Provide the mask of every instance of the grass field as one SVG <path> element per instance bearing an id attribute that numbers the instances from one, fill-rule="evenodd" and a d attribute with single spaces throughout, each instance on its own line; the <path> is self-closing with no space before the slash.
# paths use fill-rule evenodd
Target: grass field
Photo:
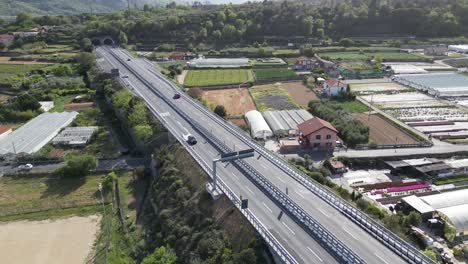
<path id="1" fill-rule="evenodd" d="M 206 86 L 219 85 L 234 84 L 238 84 L 246 82 L 253 81 L 253 75 L 251 70 L 247 69 L 209 69 L 205 70 L 189 70 L 187 75 L 184 81 L 184 86 Z"/>
<path id="2" fill-rule="evenodd" d="M 332 60 L 339 60 L 337 59 L 346 60 L 365 60 L 369 58 L 366 54 L 357 52 L 324 52 L 326 53 L 321 53 L 319 54 L 320 56 L 325 58 L 325 57 Z"/>
<path id="3" fill-rule="evenodd" d="M 290 69 L 286 68 L 267 68 L 265 69 L 256 69 L 254 70 L 255 76 L 257 80 L 262 80 L 276 78 L 284 78 L 293 77 L 297 76 L 295 72 Z"/>
<path id="4" fill-rule="evenodd" d="M 464 182 L 468 181 L 468 175 L 455 175 L 457 176 L 444 177 L 446 178 L 439 179 L 435 181 L 434 182 L 435 185 L 440 185 L 456 183 Z"/>
<path id="5" fill-rule="evenodd" d="M 0 178 L 0 221 L 5 220 L 11 220 L 15 218 L 21 219 L 25 218 L 28 219 L 30 215 L 37 219 L 46 219 L 50 217 L 50 211 L 54 212 L 60 216 L 66 215 L 67 211 L 61 210 L 65 208 L 75 208 L 78 210 L 73 210 L 73 214 L 82 211 L 78 208 L 91 208 L 100 212 L 100 197 L 98 191 L 98 184 L 103 181 L 103 175 L 94 175 L 80 178 L 60 178 L 57 176 L 38 176 L 11 178 L 13 177 L 6 177 Z M 122 186 L 125 186 L 131 179 L 130 175 L 126 175 L 120 178 Z M 87 209 L 83 211 L 89 213 Z"/>
<path id="6" fill-rule="evenodd" d="M 286 89 L 283 88 L 281 84 L 270 84 L 266 85 L 253 86 L 249 90 L 253 98 L 258 110 L 262 112 L 270 110 L 278 110 L 295 109 L 299 106 L 295 104 L 291 96 Z"/>
<path id="7" fill-rule="evenodd" d="M 368 107 L 360 102 L 358 101 L 345 101 L 343 102 L 338 102 L 336 103 L 340 106 L 346 111 L 350 113 L 363 113 L 369 111 Z"/>

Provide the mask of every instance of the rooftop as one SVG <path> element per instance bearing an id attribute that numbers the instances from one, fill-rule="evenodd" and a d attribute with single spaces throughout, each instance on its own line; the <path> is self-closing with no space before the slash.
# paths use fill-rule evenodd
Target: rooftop
<path id="1" fill-rule="evenodd" d="M 330 86 L 346 86 L 346 83 L 341 81 L 342 80 L 332 79 L 330 80 L 326 80 L 325 83 Z"/>
<path id="2" fill-rule="evenodd" d="M 338 132 L 330 123 L 317 117 L 313 117 L 313 118 L 306 121 L 298 125 L 298 128 L 301 133 L 305 136 L 309 135 L 323 128 L 326 128 L 333 131 Z"/>
<path id="3" fill-rule="evenodd" d="M 409 196 L 402 198 L 403 201 L 408 204 L 420 213 L 423 214 L 431 212 L 435 211 L 434 210 L 433 208 L 418 197 L 414 195 L 410 195 L 412 196 Z"/>

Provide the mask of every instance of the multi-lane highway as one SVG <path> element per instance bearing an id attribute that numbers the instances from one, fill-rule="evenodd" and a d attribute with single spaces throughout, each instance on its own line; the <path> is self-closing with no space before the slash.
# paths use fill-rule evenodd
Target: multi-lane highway
<path id="1" fill-rule="evenodd" d="M 144 99 L 150 109 L 188 150 L 201 165 L 207 168 L 213 159 L 219 158 L 220 151 L 246 149 L 254 147 L 257 153 L 255 157 L 236 163 L 219 164 L 217 172 L 222 182 L 235 194 L 249 199 L 249 210 L 267 231 L 270 238 L 281 245 L 281 252 L 290 254 L 289 262 L 310 263 L 334 263 L 339 262 L 362 263 L 403 263 L 407 261 L 417 263 L 430 263 L 427 259 L 419 255 L 419 252 L 400 241 L 387 231 L 361 220 L 360 213 L 341 204 L 340 199 L 303 180 L 293 169 L 272 157 L 264 149 L 247 139 L 248 137 L 202 107 L 183 93 L 181 99 L 171 99 L 178 88 L 155 70 L 154 65 L 148 61 L 135 58 L 124 50 L 107 47 L 97 48 L 98 62 L 101 68 L 108 71 L 112 68 L 116 68 L 129 77 L 121 80 L 132 92 Z M 189 133 L 198 138 L 199 144 L 192 146 L 185 144 L 184 137 Z M 402 258 L 398 254 L 411 257 Z"/>

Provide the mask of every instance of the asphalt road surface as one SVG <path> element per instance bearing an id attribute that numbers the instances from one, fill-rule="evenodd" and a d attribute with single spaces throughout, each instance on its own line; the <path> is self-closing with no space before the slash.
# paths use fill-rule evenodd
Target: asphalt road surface
<path id="1" fill-rule="evenodd" d="M 254 168 L 278 188 L 288 193 L 289 197 L 337 238 L 367 263 L 406 263 L 400 257 L 331 206 L 311 192 L 269 161 L 262 157 L 257 156 L 244 160 Z M 235 166 L 228 164 L 218 165 L 218 174 L 233 191 L 249 199 L 249 208 L 257 217 L 295 258 L 299 263 L 337 263 L 336 259 L 300 226 L 285 213 L 281 213 L 280 207 L 265 194 L 242 173 Z M 179 139 L 188 134 L 192 134 L 199 140 L 198 144 L 192 147 L 207 164 L 211 164 L 212 159 L 219 158 L 219 151 L 209 143 L 209 139 L 205 139 L 190 124 L 153 92 L 109 53 L 109 48 L 97 48 L 98 63 L 102 69 L 108 71 L 112 68 L 119 68 L 122 75 L 129 75 L 121 81 L 131 90 L 143 98 L 148 104 L 152 108 L 162 116 L 167 125 L 175 128 L 175 136 Z M 224 128 L 214 122 L 204 113 L 195 108 L 184 95 L 181 99 L 177 99 L 175 102 L 179 108 L 201 124 L 215 136 L 223 140 L 225 144 L 236 150 L 249 149 L 246 145 Z M 118 49 L 113 49 L 117 56 L 126 61 L 130 59 L 127 64 L 146 80 L 163 93 L 165 97 L 172 99 L 174 92 L 173 88 L 160 80 L 153 71 L 155 67 L 145 60 L 133 58 L 127 53 Z"/>

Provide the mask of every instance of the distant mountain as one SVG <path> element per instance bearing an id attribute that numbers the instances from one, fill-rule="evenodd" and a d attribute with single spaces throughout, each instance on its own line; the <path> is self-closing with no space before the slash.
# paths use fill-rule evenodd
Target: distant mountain
<path id="1" fill-rule="evenodd" d="M 96 13 L 110 12 L 127 8 L 127 0 L 0 0 L 0 16 L 13 16 L 22 11 L 28 12 L 37 15 L 66 15 L 84 13 L 88 13 L 92 10 Z M 170 0 L 130 0 L 130 5 L 141 7 L 145 4 L 156 5 L 164 5 L 173 1 Z M 210 1 L 201 0 L 202 3 L 208 2 L 212 4 L 226 4 L 230 3 L 237 4 L 248 2 L 248 0 L 208 0 Z M 192 3 L 194 0 L 189 1 L 183 0 L 176 0 L 175 2 L 182 4 Z M 250 0 L 253 1 L 260 1 L 258 0 Z"/>

